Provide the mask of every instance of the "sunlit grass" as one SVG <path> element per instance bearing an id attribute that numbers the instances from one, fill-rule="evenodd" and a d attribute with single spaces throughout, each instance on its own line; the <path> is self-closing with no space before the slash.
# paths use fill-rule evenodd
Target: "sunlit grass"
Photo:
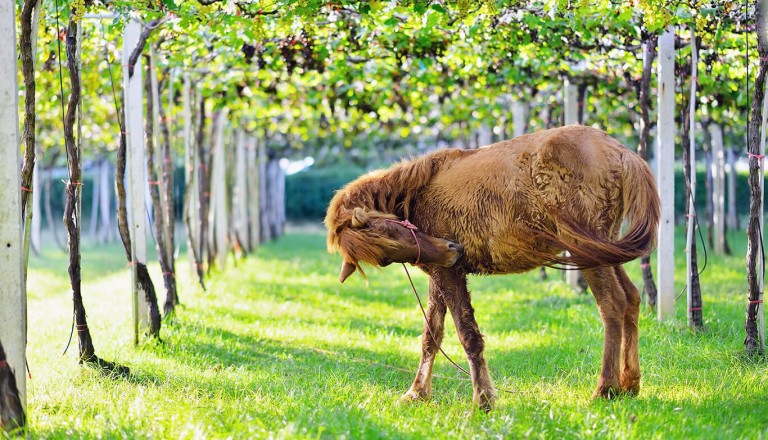
<path id="1" fill-rule="evenodd" d="M 130 331 L 129 273 L 120 245 L 83 248 L 83 294 L 97 354 L 132 368 L 129 378 L 107 377 L 76 364 L 76 338 L 65 357 L 61 355 L 70 333 L 72 305 L 64 253 L 51 247 L 33 261 L 29 276 L 29 360 L 33 379 L 28 381 L 30 437 L 52 438 L 690 438 L 768 438 L 768 363 L 745 358 L 742 347 L 746 285 L 743 234 L 733 236 L 734 257 L 711 256 L 703 275 L 705 330 L 693 333 L 686 328 L 685 295 L 676 303 L 676 318 L 661 324 L 645 309 L 640 321 L 643 380 L 640 396 L 612 401 L 590 400 L 599 373 L 603 330 L 592 296 L 571 293 L 557 272 L 549 271 L 549 281 L 539 281 L 536 274 L 472 278 L 470 285 L 478 322 L 486 337 L 486 358 L 500 392 L 497 407 L 488 415 L 471 411 L 471 384 L 441 357 L 436 362 L 432 401 L 399 406 L 397 399 L 411 384 L 420 352 L 421 313 L 400 266 L 368 270 L 369 287 L 358 275 L 338 284 L 339 257 L 326 255 L 322 234 L 292 234 L 262 248 L 245 261 L 212 276 L 207 293 L 190 284 L 185 257 L 178 260 L 182 307 L 175 322 L 162 328 L 163 343 L 147 342 L 134 348 Z M 444 350 L 459 363 L 466 364 L 449 315 Z M 683 288 L 685 262 L 683 252 L 677 252 L 677 288 Z M 427 277 L 412 270 L 418 290 L 426 295 Z M 627 264 L 632 279 L 640 281 L 639 263 Z M 161 293 L 159 268 L 150 268 Z"/>

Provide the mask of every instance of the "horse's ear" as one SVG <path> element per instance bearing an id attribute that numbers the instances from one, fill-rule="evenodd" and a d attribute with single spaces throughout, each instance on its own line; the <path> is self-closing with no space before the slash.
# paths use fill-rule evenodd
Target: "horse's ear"
<path id="1" fill-rule="evenodd" d="M 351 223 L 352 227 L 356 228 L 360 228 L 364 226 L 368 221 L 368 215 L 361 207 L 357 207 L 353 209 L 353 214 L 351 219 Z"/>
<path id="2" fill-rule="evenodd" d="M 344 283 L 344 282 L 351 274 L 355 272 L 356 268 L 356 266 L 355 265 L 344 260 L 339 278 L 340 283 Z"/>

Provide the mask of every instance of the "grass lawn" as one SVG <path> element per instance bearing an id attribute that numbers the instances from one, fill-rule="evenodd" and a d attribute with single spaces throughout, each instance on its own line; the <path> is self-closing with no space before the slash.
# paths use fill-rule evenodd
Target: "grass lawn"
<path id="1" fill-rule="evenodd" d="M 162 343 L 146 342 L 134 348 L 130 326 L 129 274 L 120 245 L 83 247 L 83 294 L 97 355 L 130 367 L 130 378 L 108 377 L 76 363 L 77 340 L 62 357 L 71 329 L 72 304 L 66 269 L 66 254 L 50 247 L 32 261 L 29 276 L 29 432 L 31 438 L 494 438 L 670 438 L 768 439 L 768 363 L 743 356 L 746 281 L 744 234 L 733 234 L 735 257 L 711 257 L 703 277 L 705 331 L 694 333 L 686 328 L 685 295 L 676 304 L 676 320 L 661 324 L 645 309 L 640 320 L 640 356 L 643 379 L 639 397 L 591 401 L 600 367 L 603 329 L 592 296 L 572 294 L 555 271 L 548 281 L 538 281 L 536 273 L 470 279 L 478 323 L 486 336 L 486 358 L 497 386 L 512 391 L 500 393 L 496 408 L 489 414 L 471 411 L 471 384 L 438 354 L 431 402 L 399 405 L 396 401 L 409 387 L 419 359 L 422 317 L 400 265 L 368 270 L 369 286 L 356 274 L 343 285 L 337 282 L 340 257 L 327 255 L 322 233 L 294 233 L 265 246 L 248 258 L 211 277 L 206 293 L 190 285 L 186 257 L 178 265 L 182 307 L 175 322 L 162 328 Z M 457 362 L 467 365 L 449 314 L 444 348 Z M 684 253 L 678 252 L 678 288 L 684 279 Z M 626 265 L 634 281 L 640 282 L 639 261 Z M 425 296 L 427 277 L 417 272 L 414 282 Z M 149 268 L 159 288 L 160 271 L 156 264 Z"/>

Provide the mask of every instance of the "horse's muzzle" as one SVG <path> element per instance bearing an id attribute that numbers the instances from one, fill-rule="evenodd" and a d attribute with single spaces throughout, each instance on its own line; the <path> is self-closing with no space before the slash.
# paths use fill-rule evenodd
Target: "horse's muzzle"
<path id="1" fill-rule="evenodd" d="M 464 250 L 463 246 L 457 243 L 451 242 L 447 242 L 447 246 L 450 256 L 449 261 L 448 259 L 448 264 L 444 264 L 444 267 L 450 267 L 454 265 L 463 254 Z"/>

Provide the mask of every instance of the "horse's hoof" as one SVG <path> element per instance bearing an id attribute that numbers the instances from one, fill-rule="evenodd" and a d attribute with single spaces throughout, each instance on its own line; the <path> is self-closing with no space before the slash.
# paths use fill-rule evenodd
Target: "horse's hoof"
<path id="1" fill-rule="evenodd" d="M 623 392 L 620 388 L 616 386 L 599 386 L 596 390 L 593 395 L 593 399 L 602 398 L 609 400 L 613 399 L 619 396 Z"/>
<path id="2" fill-rule="evenodd" d="M 418 401 L 426 401 L 430 399 L 430 395 L 428 391 L 421 390 L 410 389 L 398 399 L 400 403 L 408 403 Z"/>
<path id="3" fill-rule="evenodd" d="M 621 381 L 621 388 L 624 394 L 631 396 L 638 396 L 640 389 L 640 380 L 639 376 L 630 379 L 622 378 Z"/>
<path id="4" fill-rule="evenodd" d="M 486 391 L 478 394 L 474 396 L 473 401 L 477 408 L 481 410 L 486 413 L 488 413 L 493 409 L 495 401 L 496 396 L 491 392 Z"/>

